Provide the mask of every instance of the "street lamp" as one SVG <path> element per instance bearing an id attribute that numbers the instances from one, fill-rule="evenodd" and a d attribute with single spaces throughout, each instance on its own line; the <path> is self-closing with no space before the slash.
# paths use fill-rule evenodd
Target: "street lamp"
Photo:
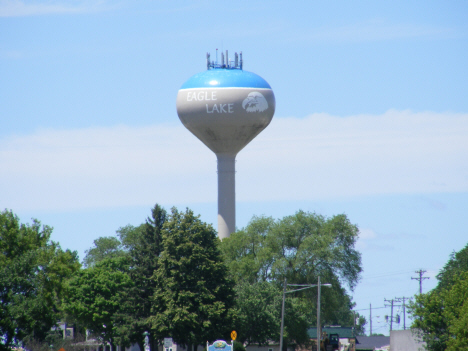
<path id="1" fill-rule="evenodd" d="M 319 350 L 319 341 L 321 337 L 320 314 L 321 287 L 322 286 L 331 287 L 332 285 L 328 283 L 322 284 L 320 282 L 320 276 L 318 276 L 318 284 L 287 284 L 287 280 L 285 277 L 284 284 L 283 292 L 282 309 L 281 325 L 280 340 L 280 351 L 282 351 L 283 343 L 284 318 L 285 300 L 285 293 L 291 293 L 307 289 L 314 287 L 318 287 L 317 310 L 317 350 Z M 293 286 L 302 287 L 297 289 L 286 291 L 286 286 Z"/>

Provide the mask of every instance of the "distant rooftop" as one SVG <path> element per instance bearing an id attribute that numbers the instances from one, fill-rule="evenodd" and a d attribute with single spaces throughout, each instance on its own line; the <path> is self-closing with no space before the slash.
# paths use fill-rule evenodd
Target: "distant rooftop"
<path id="1" fill-rule="evenodd" d="M 381 347 L 390 345 L 390 337 L 388 336 L 357 336 L 356 343 L 356 350 L 364 350 L 376 348 L 381 348 Z"/>
<path id="2" fill-rule="evenodd" d="M 330 326 L 324 326 L 326 327 L 322 327 L 322 332 L 326 332 L 328 335 L 333 334 L 338 334 L 340 338 L 354 338 L 354 328 L 352 327 Z M 312 339 L 316 339 L 317 337 L 317 329 L 316 327 L 312 327 L 307 330 L 308 336 Z"/>

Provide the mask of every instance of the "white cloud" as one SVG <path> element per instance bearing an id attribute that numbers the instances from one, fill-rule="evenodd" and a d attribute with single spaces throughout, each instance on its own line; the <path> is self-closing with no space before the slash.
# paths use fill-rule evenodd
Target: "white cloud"
<path id="1" fill-rule="evenodd" d="M 468 192 L 468 114 L 397 111 L 392 110 L 380 115 L 364 115 L 340 117 L 317 113 L 303 119 L 291 118 L 273 119 L 272 124 L 237 156 L 237 201 L 314 200 L 384 194 L 455 192 Z M 8 137 L 0 141 L 0 208 L 11 208 L 17 211 L 25 209 L 69 209 L 116 206 L 150 205 L 156 201 L 164 203 L 216 202 L 216 159 L 212 152 L 180 125 L 154 125 L 146 127 L 120 126 L 74 130 L 42 130 L 30 135 Z"/>
<path id="2" fill-rule="evenodd" d="M 31 16 L 55 14 L 75 14 L 82 13 L 97 12 L 109 9 L 108 1 L 94 1 L 90 0 L 70 1 L 59 1 L 55 0 L 45 1 L 8 0 L 7 0 L 0 0 L 0 17 L 16 17 Z"/>
<path id="3" fill-rule="evenodd" d="M 356 243 L 356 247 L 359 251 L 363 251 L 369 248 L 369 245 L 371 241 L 377 237 L 377 235 L 374 230 L 367 228 L 360 229 L 359 230 L 359 237 Z"/>
<path id="4" fill-rule="evenodd" d="M 368 240 L 373 239 L 377 237 L 376 233 L 371 229 L 367 228 L 363 228 L 365 229 L 360 229 L 359 234 L 359 239 L 362 240 Z"/>

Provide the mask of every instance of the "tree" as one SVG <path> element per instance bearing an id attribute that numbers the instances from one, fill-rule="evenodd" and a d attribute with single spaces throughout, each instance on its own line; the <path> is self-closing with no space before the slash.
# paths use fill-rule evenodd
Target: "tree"
<path id="1" fill-rule="evenodd" d="M 463 272 L 459 278 L 447 292 L 444 297 L 445 303 L 445 307 L 443 313 L 447 321 L 449 337 L 447 343 L 447 351 L 468 350 L 468 272 Z"/>
<path id="2" fill-rule="evenodd" d="M 119 238 L 124 252 L 129 252 L 140 244 L 145 232 L 147 223 L 146 222 L 136 227 L 130 224 L 126 226 L 120 228 L 116 231 Z M 158 207 L 157 203 L 155 207 Z M 153 213 L 154 207 L 152 211 Z"/>
<path id="3" fill-rule="evenodd" d="M 267 345 L 270 340 L 278 340 L 279 336 L 281 315 L 281 302 L 282 292 L 273 284 L 266 282 L 256 282 L 252 284 L 241 282 L 235 286 L 236 297 L 235 306 L 233 311 L 234 319 L 234 328 L 237 332 L 239 341 L 247 345 L 254 344 L 263 345 Z"/>
<path id="4" fill-rule="evenodd" d="M 414 302 L 410 303 L 410 313 L 414 316 L 414 321 L 411 327 L 421 338 L 427 345 L 427 349 L 433 351 L 449 350 L 450 351 L 467 349 L 468 345 L 468 321 L 467 317 L 468 309 L 468 269 L 468 244 L 465 248 L 456 253 L 451 254 L 448 262 L 437 276 L 439 282 L 436 288 L 425 294 L 417 295 Z"/>
<path id="5" fill-rule="evenodd" d="M 157 286 L 153 298 L 153 314 L 150 318 L 154 329 L 160 337 L 165 336 L 171 336 L 179 344 L 188 345 L 190 351 L 192 345 L 202 345 L 208 340 L 213 341 L 223 335 L 229 336 L 228 313 L 234 302 L 233 284 L 227 277 L 227 268 L 224 263 L 219 248 L 219 240 L 213 227 L 203 222 L 188 209 L 183 213 L 173 208 L 169 217 L 162 230 L 162 241 L 163 249 L 159 258 L 159 266 L 154 276 Z"/>
<path id="6" fill-rule="evenodd" d="M 125 307 L 127 308 L 128 292 L 134 284 L 128 274 L 129 264 L 127 257 L 115 257 L 101 260 L 93 266 L 80 271 L 75 277 L 68 281 L 64 306 L 65 310 L 72 318 L 98 336 L 105 342 L 109 342 L 112 348 L 118 344 L 129 344 L 129 341 L 125 334 L 128 330 L 126 323 L 118 323 L 122 321 L 121 315 L 126 314 Z"/>
<path id="7" fill-rule="evenodd" d="M 367 323 L 367 322 L 366 318 L 358 313 L 356 313 L 356 317 L 357 321 L 356 322 L 355 335 L 360 336 L 366 336 L 366 333 L 365 326 Z"/>
<path id="8" fill-rule="evenodd" d="M 256 282 L 252 284 L 240 281 L 235 288 L 236 295 L 235 306 L 233 310 L 233 325 L 238 334 L 238 340 L 247 345 L 253 344 L 260 345 L 267 345 L 272 340 L 279 340 L 280 336 L 280 330 L 282 303 L 282 295 L 283 291 L 274 284 L 269 282 Z M 307 344 L 309 340 L 309 336 L 307 335 L 308 321 L 311 317 L 311 313 L 304 301 L 290 296 L 286 294 L 285 309 L 285 324 L 287 327 L 284 334 L 285 339 L 293 340 L 301 344 Z"/>
<path id="9" fill-rule="evenodd" d="M 438 282 L 437 288 L 439 291 L 448 288 L 450 288 L 463 272 L 468 272 L 468 243 L 463 249 L 457 252 L 453 252 L 450 256 L 449 260 L 444 267 L 437 276 Z"/>
<path id="10" fill-rule="evenodd" d="M 49 240 L 53 229 L 48 226 L 41 226 L 39 221 L 33 219 L 32 224 L 20 224 L 19 218 L 10 211 L 0 212 L 0 349 L 8 349 L 13 345 L 21 341 L 36 339 L 40 341 L 44 340 L 47 334 L 60 318 L 60 301 L 63 295 L 63 282 L 77 271 L 80 266 L 76 252 L 63 251 L 58 244 Z"/>
<path id="11" fill-rule="evenodd" d="M 162 233 L 163 227 L 167 220 L 167 214 L 166 210 L 156 203 L 151 212 L 151 217 L 148 217 L 145 224 L 138 227 L 125 227 L 120 229 L 119 236 L 127 249 L 131 258 L 132 268 L 129 272 L 131 278 L 135 285 L 135 292 L 132 296 L 133 304 L 135 308 L 132 315 L 132 326 L 129 336 L 132 341 L 138 343 L 141 349 L 143 349 L 144 332 L 150 332 L 149 337 L 149 341 L 150 351 L 157 350 L 157 333 L 153 328 L 149 319 L 152 315 L 153 302 L 152 297 L 155 293 L 157 287 L 156 282 L 153 278 L 154 272 L 159 268 L 159 260 L 162 250 Z"/>
<path id="12" fill-rule="evenodd" d="M 427 349 L 433 351 L 445 351 L 448 338 L 448 328 L 447 321 L 442 312 L 444 308 L 444 299 L 441 293 L 437 292 L 435 289 L 428 293 L 416 295 L 414 302 L 410 302 L 409 307 L 409 311 L 413 316 L 415 318 L 411 326 L 412 329 L 422 340 L 426 342 Z"/>
<path id="13" fill-rule="evenodd" d="M 117 230 L 117 237 L 102 237 L 94 241 L 94 247 L 86 251 L 84 262 L 87 267 L 91 267 L 106 259 L 124 257 L 128 258 L 129 269 L 128 273 L 133 283 L 132 288 L 126 292 L 125 307 L 115 314 L 113 318 L 118 318 L 121 331 L 125 327 L 125 334 L 132 343 L 137 343 L 140 349 L 144 349 L 144 332 L 150 332 L 149 345 L 151 350 L 157 349 L 156 333 L 152 331 L 152 327 L 148 320 L 151 315 L 152 302 L 150 298 L 154 295 L 155 281 L 151 278 L 158 266 L 158 261 L 162 248 L 161 230 L 166 220 L 167 213 L 160 205 L 156 204 L 151 211 L 151 217 L 147 218 L 146 222 L 136 227 L 128 225 Z"/>
<path id="14" fill-rule="evenodd" d="M 362 269 L 360 253 L 354 249 L 358 234 L 358 227 L 350 223 L 346 215 L 337 215 L 330 218 L 298 210 L 294 215 L 278 220 L 268 217 L 253 217 L 246 227 L 223 240 L 221 247 L 231 274 L 237 283 L 244 281 L 251 284 L 258 282 L 270 282 L 282 289 L 285 276 L 288 283 L 301 284 L 316 284 L 319 275 L 323 283 L 332 283 L 332 289 L 322 289 L 322 301 L 324 308 L 321 315 L 323 323 L 347 325 L 353 324 L 352 302 L 343 285 L 347 285 L 351 291 L 357 283 Z M 294 294 L 308 306 L 309 325 L 316 324 L 316 311 L 317 289 L 309 289 Z M 297 331 L 297 327 L 286 325 L 286 330 L 291 335 Z"/>
<path id="15" fill-rule="evenodd" d="M 90 267 L 105 259 L 116 257 L 121 257 L 125 255 L 122 243 L 115 237 L 101 237 L 93 241 L 94 246 L 88 250 L 85 251 L 85 256 L 83 260 L 83 265 L 86 267 Z"/>

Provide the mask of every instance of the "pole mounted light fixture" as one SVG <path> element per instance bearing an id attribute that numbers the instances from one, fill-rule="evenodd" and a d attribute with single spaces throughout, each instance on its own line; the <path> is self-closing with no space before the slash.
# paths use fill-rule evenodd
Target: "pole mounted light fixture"
<path id="1" fill-rule="evenodd" d="M 284 282 L 283 294 L 282 307 L 281 323 L 280 340 L 280 351 L 282 351 L 283 345 L 284 318 L 285 300 L 285 294 L 299 291 L 307 289 L 314 287 L 318 287 L 317 310 L 317 344 L 319 348 L 319 342 L 321 337 L 320 314 L 321 287 L 324 286 L 328 287 L 332 287 L 332 284 L 327 283 L 321 284 L 320 281 L 320 276 L 318 276 L 318 284 L 287 284 L 287 280 L 285 277 Z M 301 287 L 293 290 L 286 291 L 287 286 Z"/>

